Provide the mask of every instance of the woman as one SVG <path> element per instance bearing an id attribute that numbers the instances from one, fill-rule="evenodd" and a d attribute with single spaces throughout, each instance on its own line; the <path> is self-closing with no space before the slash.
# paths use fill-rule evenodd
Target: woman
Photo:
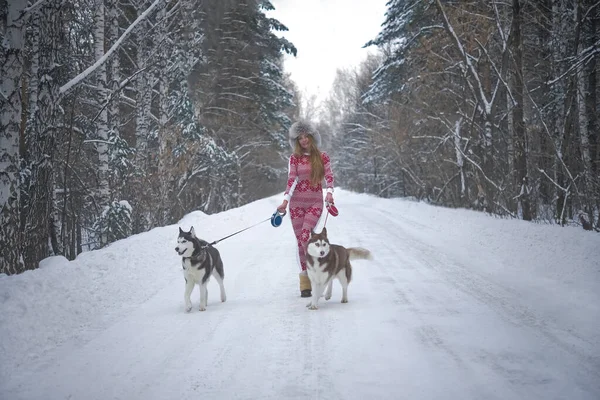
<path id="1" fill-rule="evenodd" d="M 298 121 L 292 125 L 289 131 L 289 143 L 293 150 L 289 160 L 289 167 L 287 185 L 284 195 L 284 200 L 277 210 L 282 213 L 286 210 L 289 201 L 289 212 L 294 233 L 297 240 L 301 271 L 299 275 L 301 297 L 311 297 L 311 286 L 306 270 L 307 269 L 305 251 L 311 232 L 315 227 L 319 220 L 323 210 L 323 188 L 322 183 L 325 179 L 327 190 L 325 202 L 333 203 L 333 187 L 334 179 L 328 154 L 319 150 L 321 138 L 318 132 L 311 123 L 304 121 Z"/>

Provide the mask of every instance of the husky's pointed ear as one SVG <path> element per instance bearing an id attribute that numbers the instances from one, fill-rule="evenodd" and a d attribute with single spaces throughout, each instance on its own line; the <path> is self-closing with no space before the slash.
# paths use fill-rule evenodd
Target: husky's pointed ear
<path id="1" fill-rule="evenodd" d="M 323 227 L 321 234 L 322 235 L 326 237 L 327 236 L 327 232 L 326 227 Z"/>
<path id="2" fill-rule="evenodd" d="M 180 226 L 179 229 L 179 233 L 181 234 L 185 232 L 181 229 L 181 228 Z"/>
<path id="3" fill-rule="evenodd" d="M 194 227 L 192 226 L 191 225 L 190 231 L 189 233 L 194 237 L 196 236 L 195 233 Z"/>

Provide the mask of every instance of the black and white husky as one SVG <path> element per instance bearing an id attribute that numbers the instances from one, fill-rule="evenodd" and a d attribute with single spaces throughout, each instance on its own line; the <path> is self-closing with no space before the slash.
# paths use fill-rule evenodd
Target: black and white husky
<path id="1" fill-rule="evenodd" d="M 184 299 L 186 312 L 190 312 L 192 308 L 190 296 L 196 284 L 198 284 L 200 289 L 200 300 L 199 311 L 205 311 L 207 304 L 207 285 L 211 275 L 214 276 L 220 287 L 220 295 L 222 303 L 226 301 L 226 296 L 223 282 L 224 278 L 224 272 L 223 263 L 218 250 L 207 242 L 196 237 L 193 225 L 188 233 L 179 228 L 179 235 L 177 241 L 177 245 L 175 249 L 182 258 L 183 273 L 185 280 L 185 286 Z"/>
<path id="2" fill-rule="evenodd" d="M 332 286 L 334 278 L 337 278 L 341 284 L 343 292 L 341 302 L 346 304 L 348 301 L 347 289 L 352 277 L 352 267 L 349 261 L 359 259 L 372 259 L 371 253 L 366 249 L 358 247 L 348 248 L 339 245 L 331 244 L 328 239 L 326 228 L 323 228 L 322 232 L 318 234 L 313 231 L 307 245 L 307 273 L 311 283 L 312 289 L 312 297 L 311 302 L 306 306 L 313 310 L 318 310 L 318 300 L 323 294 L 326 287 L 325 299 L 330 300 L 332 293 Z"/>

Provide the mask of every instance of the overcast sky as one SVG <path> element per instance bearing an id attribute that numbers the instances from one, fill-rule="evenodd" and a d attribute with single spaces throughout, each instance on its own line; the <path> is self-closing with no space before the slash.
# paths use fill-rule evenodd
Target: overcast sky
<path id="1" fill-rule="evenodd" d="M 320 100 L 327 97 L 337 69 L 355 66 L 365 59 L 368 52 L 374 52 L 376 48 L 362 49 L 363 44 L 375 37 L 380 31 L 386 9 L 385 5 L 388 0 L 271 0 L 276 10 L 267 15 L 277 19 L 290 29 L 282 35 L 295 44 L 298 51 L 297 57 L 285 56 L 285 67 L 302 92 L 316 94 Z"/>

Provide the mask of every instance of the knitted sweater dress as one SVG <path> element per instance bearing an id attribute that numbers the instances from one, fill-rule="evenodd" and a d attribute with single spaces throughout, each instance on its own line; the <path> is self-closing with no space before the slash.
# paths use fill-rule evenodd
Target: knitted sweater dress
<path id="1" fill-rule="evenodd" d="M 311 166 L 309 156 L 292 154 L 289 160 L 289 166 L 287 186 L 283 197 L 289 202 L 289 209 L 293 230 L 297 240 L 301 270 L 306 271 L 306 245 L 310 237 L 311 230 L 314 229 L 319 220 L 323 210 L 323 187 L 321 182 L 315 187 L 311 186 L 310 181 Z M 321 154 L 324 167 L 325 177 L 325 182 L 328 192 L 333 192 L 334 179 L 331 167 L 330 158 L 327 153 L 323 152 Z"/>

